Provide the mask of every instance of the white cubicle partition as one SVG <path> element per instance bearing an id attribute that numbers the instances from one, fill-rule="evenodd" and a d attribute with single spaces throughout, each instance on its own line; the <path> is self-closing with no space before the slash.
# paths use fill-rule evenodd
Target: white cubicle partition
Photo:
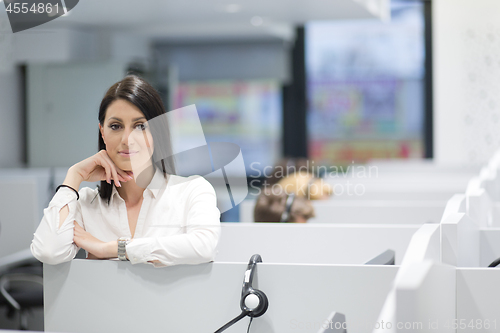
<path id="1" fill-rule="evenodd" d="M 385 181 L 381 179 L 372 180 L 358 179 L 332 179 L 327 181 L 333 187 L 334 195 L 331 200 L 346 200 L 350 201 L 355 200 L 365 200 L 363 201 L 378 200 L 409 201 L 445 201 L 455 193 L 465 191 L 466 186 L 466 182 L 462 180 L 458 183 L 454 181 L 441 182 L 435 181 L 428 181 L 414 179 L 412 182 L 394 179 Z"/>
<path id="2" fill-rule="evenodd" d="M 380 200 L 376 201 L 352 200 L 354 201 L 328 200 L 323 200 L 319 201 L 313 201 L 316 217 L 309 220 L 310 223 L 367 223 L 390 224 L 421 224 L 430 222 L 439 223 L 446 203 L 445 201 L 384 201 Z"/>
<path id="3" fill-rule="evenodd" d="M 476 174 L 466 173 L 461 174 L 447 173 L 436 173 L 431 171 L 422 173 L 408 172 L 402 170 L 399 172 L 387 172 L 374 166 L 370 166 L 366 167 L 360 166 L 364 172 L 355 171 L 355 167 L 352 172 L 340 176 L 330 175 L 325 176 L 324 181 L 329 183 L 333 187 L 336 199 L 347 200 L 431 200 L 447 200 L 452 194 L 465 191 L 468 181 Z"/>
<path id="4" fill-rule="evenodd" d="M 270 263 L 353 264 L 362 264 L 388 249 L 394 250 L 396 254 L 396 264 L 400 263 L 413 235 L 422 226 L 418 225 L 343 225 L 260 223 L 222 223 L 222 229 L 221 238 L 218 245 L 218 253 L 216 257 L 216 262 L 242 262 L 255 253 L 259 253 Z"/>
<path id="5" fill-rule="evenodd" d="M 345 224 L 350 223 L 373 224 L 421 224 L 429 222 L 439 223 L 447 201 L 418 201 L 414 202 L 402 201 L 384 201 L 378 200 L 374 201 L 356 200 L 336 200 L 335 198 L 331 200 L 318 200 L 312 201 L 316 216 L 310 219 L 308 223 L 336 223 Z M 249 222 L 254 221 L 253 213 L 255 204 L 255 200 L 245 200 L 239 205 L 240 209 L 240 221 L 245 222 Z"/>
<path id="6" fill-rule="evenodd" d="M 14 208 L 15 206 L 18 210 L 21 206 L 36 211 L 36 220 L 38 221 L 37 226 L 43 215 L 43 209 L 46 208 L 50 200 L 49 196 L 49 192 L 51 185 L 51 170 L 48 168 L 19 168 L 17 169 L 2 169 L 0 176 L 0 186 L 9 186 L 29 180 L 35 182 L 34 193 L 27 193 L 28 196 L 35 196 L 36 201 L 32 203 L 36 205 L 33 207 L 28 207 L 21 202 L 19 202 L 19 199 L 12 196 L 2 196 L 3 199 Z M 1 185 L 4 183 L 5 181 L 5 185 Z"/>
<path id="7" fill-rule="evenodd" d="M 383 170 L 394 171 L 401 171 L 426 172 L 433 171 L 431 172 L 458 173 L 474 172 L 479 170 L 474 166 L 458 166 L 454 163 L 448 164 L 440 162 L 439 163 L 432 159 L 388 159 L 380 158 L 369 160 L 371 161 L 365 165 L 370 166 L 376 166 Z"/>
<path id="8" fill-rule="evenodd" d="M 474 177 L 476 178 L 471 179 L 468 185 L 465 193 L 466 199 L 466 210 L 467 214 L 471 217 L 478 226 L 483 227 L 489 227 L 493 226 L 493 203 L 489 195 L 483 187 L 479 177 Z"/>
<path id="9" fill-rule="evenodd" d="M 54 266 L 44 265 L 45 331 L 91 332 L 213 332 L 240 313 L 239 305 L 243 278 L 248 263 L 213 263 L 197 265 L 183 265 L 157 269 L 148 265 L 132 265 L 128 262 L 87 260 L 77 260 Z M 263 263 L 258 264 L 254 279 L 254 286 L 265 293 L 270 301 L 267 313 L 253 320 L 251 331 L 262 333 L 316 333 L 331 312 L 336 311 L 345 314 L 349 333 L 371 332 L 398 268 L 394 266 L 269 264 L 263 255 Z M 249 319 L 245 318 L 224 332 L 245 332 Z"/>
<path id="10" fill-rule="evenodd" d="M 492 263 L 492 262 L 500 257 L 500 228 L 488 228 L 486 229 L 480 229 L 480 256 L 479 267 L 486 267 Z"/>
<path id="11" fill-rule="evenodd" d="M 43 216 L 43 211 L 48 205 L 53 196 L 56 185 L 61 184 L 66 176 L 67 168 L 19 168 L 17 169 L 1 169 L 0 178 L 0 258 L 22 250 L 28 249 L 33 238 L 33 234 L 38 226 Z M 81 186 L 95 186 L 95 183 L 84 182 Z"/>
<path id="12" fill-rule="evenodd" d="M 403 259 L 391 290 L 388 294 L 377 320 L 378 326 L 372 331 L 375 333 L 389 333 L 398 331 L 398 316 L 402 321 L 404 317 L 408 317 L 408 313 L 403 310 L 399 310 L 398 295 L 398 291 L 402 283 L 407 284 L 408 279 L 411 279 L 412 274 L 406 274 L 407 270 L 414 271 L 413 265 L 418 265 L 424 262 L 430 262 L 439 263 L 441 254 L 441 237 L 440 235 L 441 229 L 439 224 L 423 224 L 413 236 Z M 412 298 L 404 303 L 403 301 L 404 306 L 417 306 L 418 300 Z M 416 313 L 414 318 L 417 323 L 421 316 Z M 392 324 L 390 328 L 381 324 L 389 322 Z M 414 288 L 415 294 L 419 291 L 418 287 Z M 399 292 L 399 298 L 403 297 Z M 423 268 L 424 271 L 429 271 Z M 409 320 L 409 317 L 404 320 Z M 411 329 L 406 331 L 412 331 Z"/>
<path id="13" fill-rule="evenodd" d="M 410 242 L 405 255 L 402 260 L 402 265 L 406 266 L 416 262 L 422 262 L 425 260 L 430 260 L 436 262 L 440 262 L 441 258 L 441 229 L 439 224 L 424 224 L 414 234 Z"/>
<path id="14" fill-rule="evenodd" d="M 479 332 L 483 333 L 490 332 L 498 332 L 500 329 L 500 313 L 498 310 L 500 307 L 500 294 L 498 286 L 498 281 L 500 281 L 500 269 L 488 268 L 457 268 L 457 317 L 460 325 L 466 328 L 457 332 Z"/>
<path id="15" fill-rule="evenodd" d="M 470 182 L 468 188 L 468 212 L 473 220 L 481 226 L 479 233 L 479 266 L 465 267 L 457 268 L 457 316 L 460 320 L 460 324 L 466 325 L 467 329 L 476 332 L 498 332 L 500 328 L 500 315 L 498 311 L 500 304 L 500 294 L 497 287 L 500 276 L 500 270 L 496 268 L 488 268 L 487 266 L 500 257 L 500 218 L 498 200 L 500 193 L 498 192 L 499 186 L 498 170 L 500 158 L 500 150 L 489 163 L 488 169 L 483 169 L 480 176 Z"/>
<path id="16" fill-rule="evenodd" d="M 457 318 L 459 326 L 463 328 L 456 332 L 498 332 L 500 329 L 500 292 L 498 287 L 498 281 L 500 281 L 500 269 L 487 267 L 495 260 L 500 257 L 500 228 L 482 228 L 478 230 L 476 225 L 474 228 L 462 229 L 462 238 L 466 242 L 465 237 L 469 237 L 469 245 L 464 245 L 463 251 L 457 251 L 455 257 L 461 267 L 457 267 L 456 272 Z M 478 262 L 471 262 L 465 266 L 465 261 L 470 257 L 471 253 L 475 255 L 479 252 Z M 476 244 L 476 238 L 480 239 Z"/>
<path id="17" fill-rule="evenodd" d="M 37 182 L 33 179 L 0 179 L 0 258 L 20 251 L 29 248 L 33 235 L 39 222 L 37 209 L 38 205 L 37 188 Z"/>
<path id="18" fill-rule="evenodd" d="M 36 185 L 34 194 L 36 198 L 35 206 L 28 209 L 33 209 L 37 211 L 36 225 L 37 227 L 43 216 L 43 211 L 48 205 L 54 194 L 55 188 L 64 181 L 68 168 L 60 167 L 56 168 L 28 168 L 2 169 L 0 176 L 0 186 L 3 186 L 1 182 L 7 182 L 5 186 L 22 182 L 26 180 L 30 180 L 34 181 Z M 18 203 L 14 197 L 4 196 L 2 198 L 11 205 L 18 207 Z M 88 186 L 94 188 L 97 182 L 83 182 L 80 187 L 84 187 Z M 26 195 L 33 195 L 30 193 Z"/>
<path id="19" fill-rule="evenodd" d="M 467 214 L 463 213 L 455 213 L 447 216 L 441 223 L 441 262 L 447 264 L 459 267 L 475 267 L 479 266 L 480 256 L 480 250 L 479 243 L 480 237 L 479 228 Z"/>
<path id="20" fill-rule="evenodd" d="M 456 268 L 449 265 L 444 265 L 428 260 L 420 262 L 414 262 L 404 269 L 398 277 L 395 288 L 396 299 L 395 332 L 457 332 L 453 327 L 455 319 L 458 318 L 456 314 Z"/>
<path id="21" fill-rule="evenodd" d="M 465 195 L 454 197 L 448 204 L 441 224 L 442 238 L 442 262 L 456 265 L 456 321 L 454 325 L 458 327 L 457 332 L 498 332 L 500 328 L 500 293 L 497 287 L 500 276 L 500 269 L 486 267 L 500 257 L 500 228 L 491 227 L 491 225 L 498 225 L 498 220 L 493 219 L 493 223 L 489 223 L 493 215 L 491 201 L 488 194 L 479 179 L 475 178 L 470 183 Z M 465 211 L 463 205 L 464 200 L 466 204 Z"/>

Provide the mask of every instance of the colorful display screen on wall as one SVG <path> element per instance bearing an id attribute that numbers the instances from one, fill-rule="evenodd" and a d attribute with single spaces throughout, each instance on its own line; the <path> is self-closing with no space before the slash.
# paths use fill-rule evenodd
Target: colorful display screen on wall
<path id="1" fill-rule="evenodd" d="M 374 20 L 331 22 L 314 22 L 307 25 L 306 66 L 307 66 L 309 111 L 308 116 L 309 157 L 321 164 L 331 165 L 366 161 L 373 158 L 423 158 L 423 127 L 424 105 L 423 83 L 424 73 L 424 32 L 423 9 L 422 4 L 392 2 L 392 21 L 386 23 Z"/>
<path id="2" fill-rule="evenodd" d="M 267 166 L 273 165 L 280 153 L 281 141 L 281 121 L 282 117 L 281 94 L 281 88 L 278 82 L 271 80 L 225 81 L 197 81 L 181 82 L 178 86 L 174 102 L 174 108 L 178 108 L 195 103 L 207 142 L 219 141 L 236 143 L 240 145 L 248 176 L 258 174 Z M 193 125 L 188 121 L 180 123 L 185 127 L 180 131 L 186 135 L 185 139 L 189 140 L 190 129 Z"/>

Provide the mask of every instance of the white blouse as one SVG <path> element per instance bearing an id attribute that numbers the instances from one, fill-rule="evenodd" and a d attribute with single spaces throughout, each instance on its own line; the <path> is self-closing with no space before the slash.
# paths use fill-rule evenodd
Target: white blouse
<path id="1" fill-rule="evenodd" d="M 125 248 L 131 264 L 144 263 L 156 260 L 160 263 L 152 263 L 156 267 L 161 267 L 179 264 L 195 264 L 212 261 L 215 257 L 216 247 L 220 234 L 220 212 L 216 205 L 216 196 L 214 188 L 207 180 L 200 176 L 183 177 L 174 175 L 168 175 L 168 182 L 158 168 L 151 182 L 143 194 L 144 198 L 138 218 L 134 238 Z M 98 190 L 85 187 L 79 191 L 80 198 L 78 201 L 73 190 L 63 187 L 59 189 L 45 210 L 43 218 L 35 233 L 31 246 L 31 250 L 35 258 L 47 264 L 56 264 L 72 260 L 80 249 L 73 241 L 75 221 L 96 238 L 104 242 L 114 241 L 121 237 L 131 238 L 125 201 L 120 196 L 114 185 L 109 204 L 99 196 Z M 67 204 L 70 212 L 59 229 L 59 211 Z"/>

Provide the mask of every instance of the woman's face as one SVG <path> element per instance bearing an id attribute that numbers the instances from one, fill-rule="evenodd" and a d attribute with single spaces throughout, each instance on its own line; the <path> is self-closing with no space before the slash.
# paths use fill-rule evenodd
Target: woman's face
<path id="1" fill-rule="evenodd" d="M 103 125 L 99 124 L 99 128 L 105 144 L 108 155 L 118 168 L 127 171 L 132 171 L 135 173 L 143 169 L 151 163 L 151 158 L 153 151 L 153 139 L 146 118 L 139 108 L 127 101 L 119 99 L 110 104 L 107 109 L 105 119 Z"/>

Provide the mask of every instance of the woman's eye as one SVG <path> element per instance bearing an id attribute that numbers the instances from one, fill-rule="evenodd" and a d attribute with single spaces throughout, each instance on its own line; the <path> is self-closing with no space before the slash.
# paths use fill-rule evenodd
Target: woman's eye
<path id="1" fill-rule="evenodd" d="M 112 124 L 108 127 L 111 128 L 112 130 L 116 130 L 119 129 L 120 126 L 117 124 Z"/>
<path id="2" fill-rule="evenodd" d="M 143 123 L 144 124 L 140 124 L 136 125 L 136 129 L 138 129 L 144 131 L 147 127 L 147 125 Z"/>

